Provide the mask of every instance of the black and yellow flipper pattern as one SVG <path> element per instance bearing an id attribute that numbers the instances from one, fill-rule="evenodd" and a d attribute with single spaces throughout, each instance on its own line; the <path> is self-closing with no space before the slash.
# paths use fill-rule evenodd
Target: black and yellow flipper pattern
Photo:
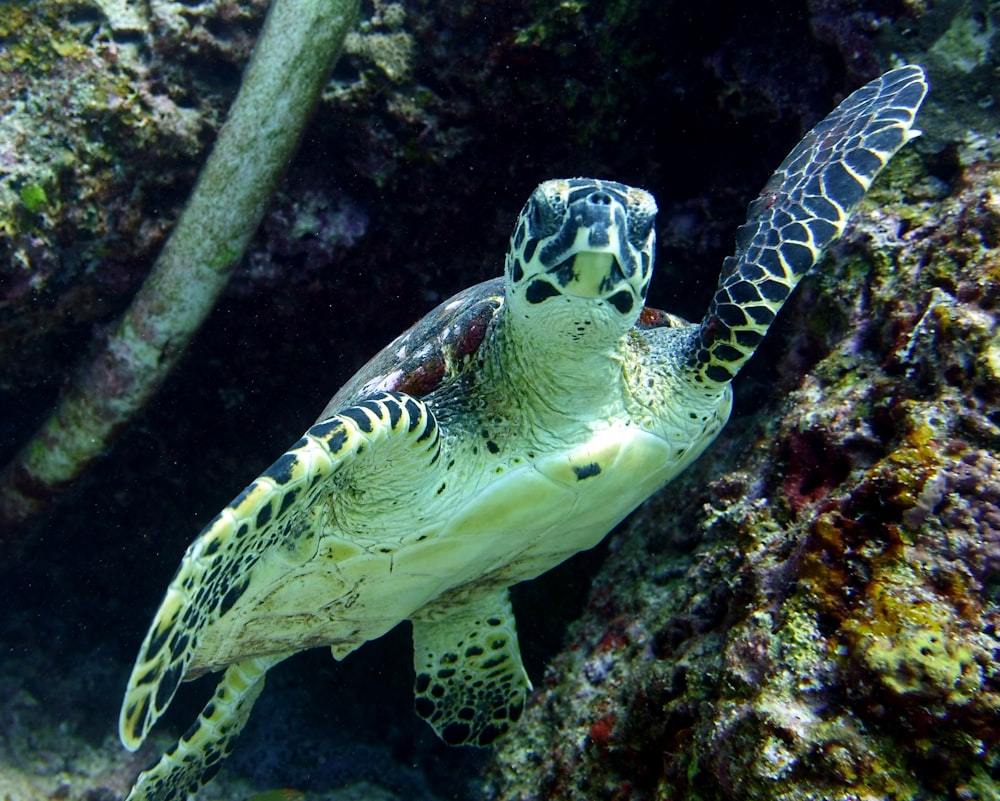
<path id="1" fill-rule="evenodd" d="M 266 671 L 285 658 L 287 654 L 257 658 L 234 664 L 227 668 L 212 697 L 196 721 L 171 749 L 164 753 L 156 763 L 139 775 L 125 801 L 185 801 L 216 774 L 223 761 L 230 753 L 234 742 L 244 727 L 255 702 L 263 688 Z"/>
<path id="2" fill-rule="evenodd" d="M 850 216 L 879 173 L 906 143 L 920 134 L 911 127 L 929 87 L 923 69 L 913 65 L 895 69 L 855 91 L 808 133 L 779 166 L 755 201 L 749 205 L 747 222 L 738 229 L 735 255 L 725 260 L 716 292 L 699 329 L 699 344 L 689 365 L 700 383 L 720 384 L 729 382 L 751 356 L 797 283 L 821 257 L 826 247 L 842 235 Z"/>
<path id="3" fill-rule="evenodd" d="M 488 746 L 505 733 L 520 717 L 532 687 L 521 659 L 514 616 L 507 588 L 471 600 L 442 618 L 427 617 L 413 620 L 415 684 L 415 708 L 419 716 L 426 720 L 442 740 L 450 745 Z"/>
<path id="4" fill-rule="evenodd" d="M 168 707 L 181 682 L 233 662 L 197 724 L 155 770 L 157 794 L 136 790 L 128 797 L 134 801 L 158 801 L 169 798 L 179 785 L 190 785 L 199 765 L 206 770 L 219 761 L 210 754 L 195 757 L 199 747 L 211 742 L 228 744 L 238 733 L 260 686 L 243 683 L 283 657 L 270 654 L 280 648 L 254 652 L 248 643 L 236 659 L 210 660 L 198 649 L 210 630 L 231 615 L 252 620 L 255 613 L 255 589 L 279 584 L 317 555 L 321 538 L 336 528 L 335 500 L 339 488 L 355 480 L 353 470 L 363 452 L 370 465 L 372 452 L 415 468 L 436 460 L 441 436 L 434 415 L 420 400 L 398 393 L 382 393 L 314 424 L 300 439 L 215 517 L 188 548 L 143 642 L 129 680 L 119 718 L 119 737 L 128 750 L 136 750 Z"/>

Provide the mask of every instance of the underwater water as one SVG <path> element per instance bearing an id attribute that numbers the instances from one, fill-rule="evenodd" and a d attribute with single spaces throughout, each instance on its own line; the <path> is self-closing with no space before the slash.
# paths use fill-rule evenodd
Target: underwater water
<path id="1" fill-rule="evenodd" d="M 740 15 L 721 3 L 466 3 L 362 3 L 361 19 L 246 256 L 174 374 L 104 455 L 36 520 L 0 531 L 0 799 L 111 801 L 186 730 L 213 689 L 212 677 L 185 685 L 140 752 L 127 753 L 116 735 L 121 697 L 144 632 L 188 543 L 210 519 L 311 424 L 332 394 L 377 350 L 450 293 L 500 273 L 512 225 L 531 188 L 550 176 L 599 175 L 645 187 L 657 195 L 659 246 L 649 305 L 699 320 L 748 203 L 801 134 L 852 90 L 898 61 L 924 64 L 932 89 L 917 126 L 925 131 L 874 187 L 845 237 L 800 288 L 735 386 L 734 418 L 705 456 L 596 548 L 514 592 L 519 635 L 535 692 L 521 723 L 493 749 L 448 748 L 414 712 L 409 623 L 337 663 L 325 648 L 302 653 L 275 669 L 233 754 L 197 798 L 272 801 L 271 790 L 296 790 L 310 801 L 334 799 L 990 799 L 999 791 L 1000 387 L 1000 160 L 996 6 L 988 4 L 909 4 L 890 13 L 877 4 L 765 2 Z M 100 0 L 0 1 L 0 461 L 13 460 L 132 298 L 175 221 L 238 84 L 267 2 L 137 3 Z"/>

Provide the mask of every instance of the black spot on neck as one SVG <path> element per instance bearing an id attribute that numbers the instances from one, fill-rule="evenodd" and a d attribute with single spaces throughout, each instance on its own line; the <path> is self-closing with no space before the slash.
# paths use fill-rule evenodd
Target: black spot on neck
<path id="1" fill-rule="evenodd" d="M 631 312 L 634 304 L 632 294 L 626 290 L 622 290 L 609 297 L 607 300 L 612 305 L 623 315 L 627 314 Z"/>
<path id="2" fill-rule="evenodd" d="M 527 288 L 525 294 L 526 299 L 529 303 L 536 304 L 541 303 L 550 297 L 560 295 L 559 290 L 548 282 L 540 279 L 535 279 Z"/>

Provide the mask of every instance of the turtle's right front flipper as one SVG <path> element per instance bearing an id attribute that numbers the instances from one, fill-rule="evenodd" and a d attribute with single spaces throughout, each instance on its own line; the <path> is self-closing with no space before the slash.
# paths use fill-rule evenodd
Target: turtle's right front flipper
<path id="1" fill-rule="evenodd" d="M 738 230 L 736 255 L 725 259 L 716 294 L 700 326 L 698 347 L 692 357 L 691 368 L 700 384 L 712 385 L 728 383 L 751 356 L 779 310 L 800 279 L 821 257 L 825 248 L 843 233 L 849 218 L 875 178 L 899 149 L 920 132 L 911 129 L 928 88 L 925 74 L 919 66 L 913 65 L 895 69 L 855 91 L 803 138 L 768 181 L 757 200 L 749 205 L 747 223 Z"/>

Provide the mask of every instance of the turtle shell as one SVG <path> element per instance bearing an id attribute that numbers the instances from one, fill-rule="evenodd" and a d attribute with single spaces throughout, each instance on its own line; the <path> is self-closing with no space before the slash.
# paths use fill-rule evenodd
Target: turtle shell
<path id="1" fill-rule="evenodd" d="M 504 304 L 504 279 L 499 277 L 467 288 L 440 304 L 380 351 L 359 370 L 333 397 L 320 415 L 321 420 L 376 393 L 394 391 L 420 398 L 462 372 L 484 341 L 489 325 Z"/>
<path id="2" fill-rule="evenodd" d="M 484 341 L 490 324 L 504 304 L 504 278 L 498 277 L 472 286 L 456 294 L 440 304 L 376 354 L 333 396 L 319 417 L 319 421 L 376 393 L 394 391 L 421 398 L 462 372 Z M 637 328 L 644 329 L 685 325 L 685 321 L 661 310 L 645 307 L 637 323 Z"/>

